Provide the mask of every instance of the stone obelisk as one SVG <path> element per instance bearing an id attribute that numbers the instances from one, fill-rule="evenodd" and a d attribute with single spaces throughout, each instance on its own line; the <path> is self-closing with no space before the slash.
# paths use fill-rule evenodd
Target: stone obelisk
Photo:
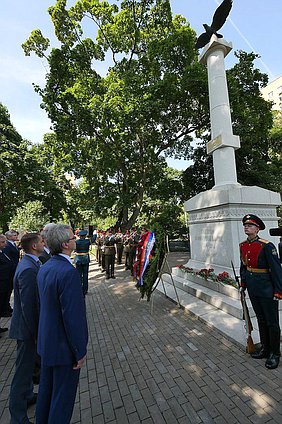
<path id="1" fill-rule="evenodd" d="M 235 150 L 240 147 L 239 137 L 233 134 L 224 59 L 232 49 L 232 44 L 227 42 L 222 38 L 218 39 L 214 34 L 199 58 L 200 63 L 207 66 L 208 74 L 211 131 L 212 139 L 207 144 L 207 153 L 213 155 L 213 164 L 215 184 L 212 189 L 201 193 L 185 202 L 185 209 L 189 217 L 191 256 L 187 266 L 195 269 L 212 268 L 218 273 L 224 271 L 231 273 L 231 259 L 238 270 L 240 261 L 239 256 L 239 242 L 245 239 L 241 220 L 244 215 L 251 213 L 260 216 L 266 225 L 266 229 L 260 233 L 261 237 L 269 239 L 277 244 L 278 239 L 269 237 L 269 228 L 277 227 L 276 207 L 280 205 L 281 201 L 279 194 L 262 188 L 242 186 L 237 182 L 237 178 L 235 158 Z"/>

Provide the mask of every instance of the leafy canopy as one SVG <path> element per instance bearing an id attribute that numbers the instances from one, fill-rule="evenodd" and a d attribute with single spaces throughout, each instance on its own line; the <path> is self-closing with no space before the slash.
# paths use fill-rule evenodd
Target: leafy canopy
<path id="1" fill-rule="evenodd" d="M 207 85 L 205 69 L 197 62 L 197 53 L 194 48 L 196 36 L 187 21 L 179 15 L 172 17 L 169 0 L 121 1 L 119 5 L 97 0 L 78 0 L 73 7 L 67 9 L 65 0 L 58 0 L 49 10 L 56 36 L 61 44 L 61 48 L 53 48 L 47 54 L 48 40 L 44 38 L 39 30 L 32 32 L 31 37 L 22 45 L 26 54 L 33 52 L 40 56 L 45 55 L 50 66 L 44 88 L 36 87 L 42 98 L 44 107 L 53 123 L 55 135 L 48 145 L 56 163 L 66 171 L 73 171 L 77 177 L 84 177 L 89 183 L 101 214 L 112 209 L 123 227 L 130 227 L 135 222 L 141 210 L 148 186 L 157 186 L 159 170 L 166 167 L 164 156 L 188 157 L 193 131 L 208 127 Z M 102 62 L 107 69 L 103 74 L 99 71 Z"/>

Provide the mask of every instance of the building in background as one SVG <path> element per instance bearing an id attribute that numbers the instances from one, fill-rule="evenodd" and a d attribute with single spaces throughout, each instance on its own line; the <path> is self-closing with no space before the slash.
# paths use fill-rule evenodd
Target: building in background
<path id="1" fill-rule="evenodd" d="M 262 95 L 265 100 L 270 101 L 273 103 L 272 109 L 275 110 L 282 111 L 282 76 L 280 76 L 270 83 L 264 88 L 261 91 Z"/>

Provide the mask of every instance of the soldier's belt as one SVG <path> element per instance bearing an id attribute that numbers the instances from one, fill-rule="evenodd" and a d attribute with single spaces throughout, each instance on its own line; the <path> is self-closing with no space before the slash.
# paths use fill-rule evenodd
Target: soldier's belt
<path id="1" fill-rule="evenodd" d="M 269 273 L 269 270 L 267 269 L 262 269 L 252 268 L 247 266 L 247 270 L 250 272 L 257 273 Z"/>
<path id="2" fill-rule="evenodd" d="M 76 252 L 76 255 L 87 255 L 90 253 L 88 252 Z"/>
<path id="3" fill-rule="evenodd" d="M 114 245 L 110 245 L 110 246 L 105 245 L 102 247 L 109 248 L 114 248 Z"/>

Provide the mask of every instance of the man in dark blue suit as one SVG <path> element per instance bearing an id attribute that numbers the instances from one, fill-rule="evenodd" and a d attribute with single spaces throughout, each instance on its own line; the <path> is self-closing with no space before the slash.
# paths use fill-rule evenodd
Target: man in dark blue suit
<path id="1" fill-rule="evenodd" d="M 10 286 L 6 305 L 5 314 L 4 316 L 8 317 L 12 316 L 12 311 L 13 311 L 10 304 L 10 300 L 13 288 L 13 279 L 17 266 L 19 262 L 20 255 L 19 250 L 16 243 L 18 240 L 18 232 L 14 230 L 10 230 L 5 233 L 7 240 L 7 241 L 6 245 L 3 251 L 10 259 L 12 263 L 13 267 L 13 272 L 12 277 L 10 282 Z"/>
<path id="2" fill-rule="evenodd" d="M 27 414 L 27 409 L 29 404 L 35 403 L 36 397 L 33 392 L 32 376 L 35 364 L 36 352 L 36 344 L 39 315 L 39 307 L 36 277 L 40 266 L 40 262 L 38 258 L 44 248 L 43 238 L 37 233 L 30 233 L 22 236 L 21 243 L 25 255 L 18 265 L 14 277 L 14 306 L 9 335 L 12 339 L 17 339 L 17 352 L 15 373 L 11 385 L 9 406 L 11 417 L 11 424 L 30 423 Z"/>
<path id="3" fill-rule="evenodd" d="M 36 412 L 36 424 L 68 424 L 71 420 L 79 378 L 80 370 L 86 358 L 88 335 L 84 297 L 79 274 L 72 264 L 70 257 L 71 253 L 75 248 L 75 237 L 71 228 L 66 225 L 56 225 L 47 232 L 47 243 L 52 256 L 41 268 L 38 274 L 38 289 L 40 301 L 40 312 L 38 336 L 38 352 L 41 357 L 41 372 L 38 398 Z"/>

